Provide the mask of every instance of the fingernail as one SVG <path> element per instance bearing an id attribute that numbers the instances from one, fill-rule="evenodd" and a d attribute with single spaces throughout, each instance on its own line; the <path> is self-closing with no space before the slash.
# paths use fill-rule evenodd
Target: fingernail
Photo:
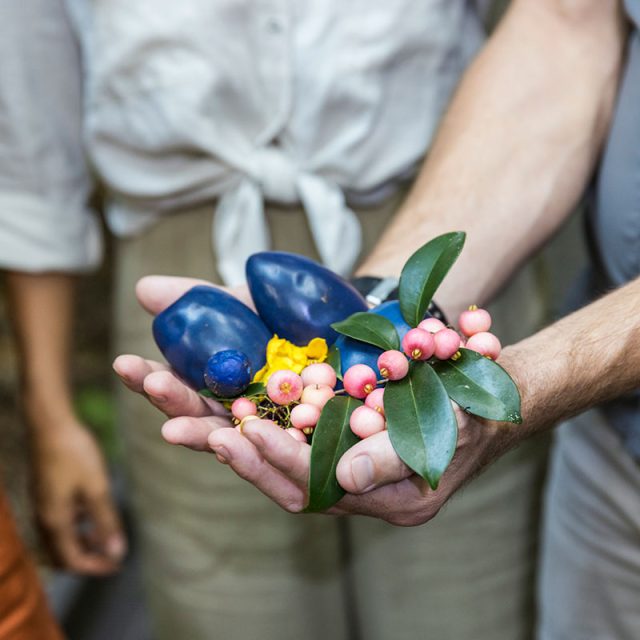
<path id="1" fill-rule="evenodd" d="M 223 464 L 228 464 L 230 460 L 230 456 L 225 447 L 219 446 L 214 449 L 215 457 L 216 455 L 217 460 Z"/>
<path id="2" fill-rule="evenodd" d="M 162 395 L 153 395 L 153 400 L 158 403 L 165 403 L 169 400 L 168 399 L 166 396 Z"/>
<path id="3" fill-rule="evenodd" d="M 368 455 L 364 454 L 355 457 L 351 463 L 351 467 L 352 477 L 357 490 L 360 492 L 365 492 L 373 488 L 374 472 L 373 464 L 371 459 Z"/>
<path id="4" fill-rule="evenodd" d="M 117 535 L 111 537 L 107 540 L 106 547 L 107 555 L 111 558 L 115 560 L 119 560 L 123 558 L 125 554 L 127 549 L 126 542 L 123 537 Z"/>

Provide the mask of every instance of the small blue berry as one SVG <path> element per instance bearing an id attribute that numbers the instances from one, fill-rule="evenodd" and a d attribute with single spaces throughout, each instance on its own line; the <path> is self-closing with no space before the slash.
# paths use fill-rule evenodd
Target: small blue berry
<path id="1" fill-rule="evenodd" d="M 224 350 L 216 353 L 209 358 L 205 368 L 204 379 L 207 386 L 217 397 L 230 398 L 240 395 L 247 387 L 251 380 L 251 367 L 248 357 L 243 352 L 236 350 Z"/>

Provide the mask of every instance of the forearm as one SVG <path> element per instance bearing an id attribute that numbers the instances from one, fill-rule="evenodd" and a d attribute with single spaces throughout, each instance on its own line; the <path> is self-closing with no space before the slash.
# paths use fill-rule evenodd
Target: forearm
<path id="1" fill-rule="evenodd" d="M 36 428 L 40 425 L 63 425 L 74 420 L 70 382 L 70 346 L 72 331 L 74 276 L 58 273 L 35 275 L 10 271 L 7 275 L 7 284 L 10 302 L 11 318 L 16 339 L 20 372 L 21 393 L 24 399 L 30 426 Z"/>
<path id="2" fill-rule="evenodd" d="M 528 435 L 544 429 L 563 419 L 577 414 L 602 402 L 615 398 L 640 386 L 640 278 L 564 318 L 540 332 L 504 350 L 500 362 L 516 380 L 522 395 L 523 426 L 512 429 L 515 435 L 520 429 L 522 435 Z"/>
<path id="3" fill-rule="evenodd" d="M 579 199 L 590 176 L 610 118 L 623 51 L 624 31 L 616 2 L 605 0 L 572 2 L 573 9 L 562 13 L 554 2 L 543 0 L 517 0 L 492 38 L 465 75 L 409 198 L 359 272 L 377 275 L 397 274 L 408 255 L 431 237 L 450 230 L 467 231 L 466 249 L 438 292 L 438 302 L 453 315 L 470 301 L 483 303 L 491 297 L 515 268 L 559 226 Z"/>

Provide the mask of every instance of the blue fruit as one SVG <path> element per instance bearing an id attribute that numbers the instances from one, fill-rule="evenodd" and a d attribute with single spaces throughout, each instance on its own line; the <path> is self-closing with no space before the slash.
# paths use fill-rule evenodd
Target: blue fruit
<path id="1" fill-rule="evenodd" d="M 357 290 L 335 273 L 305 257 L 285 252 L 261 252 L 251 256 L 246 263 L 246 276 L 253 300 L 260 316 L 271 332 L 300 346 L 305 345 L 314 337 L 325 338 L 330 345 L 336 340 L 338 334 L 329 326 L 333 323 L 342 320 L 355 312 L 368 310 L 366 302 Z"/>
<path id="2" fill-rule="evenodd" d="M 249 360 L 252 373 L 264 367 L 266 346 L 272 334 L 262 321 L 252 310 L 232 296 L 217 288 L 201 285 L 191 289 L 156 317 L 153 323 L 154 338 L 165 358 L 177 373 L 193 388 L 199 390 L 205 387 L 204 376 L 205 367 L 210 356 L 220 351 L 235 349 L 243 352 Z"/>
<path id="3" fill-rule="evenodd" d="M 335 346 L 339 349 L 341 361 L 341 369 L 343 373 L 352 366 L 359 363 L 368 365 L 378 373 L 377 360 L 383 350 L 376 347 L 342 335 L 335 341 Z M 409 324 L 404 320 L 400 311 L 399 301 L 393 301 L 385 302 L 378 306 L 370 310 L 370 312 L 383 316 L 389 319 L 394 325 L 401 341 L 404 336 L 411 328 Z"/>
<path id="4" fill-rule="evenodd" d="M 247 388 L 251 380 L 251 367 L 248 357 L 243 352 L 231 349 L 217 352 L 209 358 L 206 364 L 204 375 L 204 380 L 208 388 L 217 396 L 227 398 L 238 396 Z"/>

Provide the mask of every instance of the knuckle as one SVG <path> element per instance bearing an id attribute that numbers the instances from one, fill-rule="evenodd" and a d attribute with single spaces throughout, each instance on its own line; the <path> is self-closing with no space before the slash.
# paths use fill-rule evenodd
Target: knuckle
<path id="1" fill-rule="evenodd" d="M 303 490 L 290 488 L 285 492 L 282 493 L 278 501 L 281 507 L 286 511 L 292 514 L 296 514 L 300 513 L 305 509 L 307 502 L 307 498 L 306 494 Z"/>
<path id="2" fill-rule="evenodd" d="M 439 508 L 430 505 L 420 509 L 412 510 L 408 510 L 391 514 L 386 518 L 389 523 L 395 526 L 402 527 L 412 527 L 424 524 L 434 518 L 439 513 Z"/>
<path id="3" fill-rule="evenodd" d="M 404 513 L 393 516 L 391 523 L 395 526 L 402 527 L 406 528 L 416 526 L 423 523 L 415 514 Z"/>
<path id="4" fill-rule="evenodd" d="M 405 514 L 399 514 L 393 513 L 395 514 L 390 514 L 385 518 L 387 522 L 394 526 L 402 527 L 406 527 L 411 526 L 409 522 L 409 517 Z"/>

